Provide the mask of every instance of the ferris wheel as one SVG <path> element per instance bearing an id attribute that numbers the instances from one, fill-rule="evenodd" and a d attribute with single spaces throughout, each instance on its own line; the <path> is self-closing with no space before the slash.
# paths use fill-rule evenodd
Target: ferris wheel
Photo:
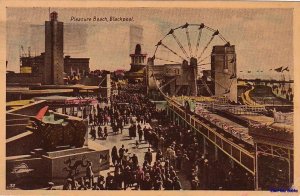
<path id="1" fill-rule="evenodd" d="M 164 74 L 157 74 L 153 69 L 149 71 L 154 81 L 156 86 L 163 95 L 168 95 L 170 91 L 170 87 L 172 83 L 181 84 L 178 88 L 173 91 L 175 95 L 183 89 L 179 87 L 184 85 L 189 91 L 187 95 L 197 96 L 198 92 L 197 85 L 197 79 L 201 74 L 204 75 L 205 70 L 210 70 L 211 62 L 211 54 L 213 45 L 231 46 L 229 41 L 225 39 L 223 35 L 216 29 L 209 27 L 202 23 L 200 24 L 192 24 L 186 23 L 186 24 L 170 29 L 168 33 L 163 38 L 157 42 L 152 58 L 152 63 L 154 67 L 157 65 L 165 65 Z M 207 78 L 214 82 L 222 88 L 224 88 L 224 94 L 229 93 L 232 82 L 225 84 L 218 83 L 210 74 L 206 74 Z M 225 67 L 223 71 L 226 74 L 230 76 L 230 80 L 236 78 L 236 73 L 232 73 L 228 72 L 228 68 Z M 202 84 L 201 88 L 206 88 L 207 92 L 211 95 L 213 94 L 204 80 L 201 80 Z M 182 69 L 178 68 L 181 66 L 190 68 L 189 73 L 183 76 Z M 190 86 L 186 85 L 182 77 L 190 78 Z M 226 60 L 232 63 L 236 60 L 232 58 Z"/>

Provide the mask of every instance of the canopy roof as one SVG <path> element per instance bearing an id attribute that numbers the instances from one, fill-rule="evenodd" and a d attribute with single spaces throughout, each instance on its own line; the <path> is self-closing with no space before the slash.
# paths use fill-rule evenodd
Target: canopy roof
<path id="1" fill-rule="evenodd" d="M 53 95 L 51 96 L 39 97 L 35 97 L 34 100 L 37 101 L 41 100 L 45 100 L 50 103 L 54 103 L 71 104 L 76 104 L 90 102 L 94 103 L 98 101 L 94 98 L 88 98 L 90 97 L 85 98 L 81 98 L 65 96 Z"/>
<path id="2" fill-rule="evenodd" d="M 33 100 L 31 99 L 27 100 L 20 100 L 14 101 L 6 102 L 6 106 L 9 107 L 14 107 L 23 106 L 33 102 Z"/>

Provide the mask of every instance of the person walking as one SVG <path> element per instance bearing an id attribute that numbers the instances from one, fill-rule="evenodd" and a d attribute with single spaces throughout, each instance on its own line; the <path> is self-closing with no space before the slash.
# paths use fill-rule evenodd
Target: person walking
<path id="1" fill-rule="evenodd" d="M 82 176 L 80 182 L 79 180 L 79 185 L 78 190 L 87 190 L 87 187 L 85 185 L 85 181 L 83 177 Z"/>
<path id="2" fill-rule="evenodd" d="M 136 136 L 136 125 L 134 123 L 132 126 L 132 135 L 129 137 L 133 137 L 134 140 Z"/>
<path id="3" fill-rule="evenodd" d="M 145 154 L 144 160 L 148 162 L 151 167 L 152 159 L 152 153 L 149 147 L 148 150 Z"/>
<path id="4" fill-rule="evenodd" d="M 123 143 L 122 146 L 119 150 L 119 158 L 118 156 L 119 160 L 119 163 L 122 164 L 123 164 L 122 161 L 125 150 Z"/>
<path id="5" fill-rule="evenodd" d="M 131 168 L 128 164 L 124 169 L 124 170 L 123 174 L 124 173 L 123 177 L 124 181 L 124 190 L 125 190 L 129 187 L 131 180 Z"/>
<path id="6" fill-rule="evenodd" d="M 114 176 L 111 176 L 113 175 L 109 172 L 107 173 L 106 182 L 106 190 L 113 190 Z"/>
<path id="7" fill-rule="evenodd" d="M 141 128 L 139 129 L 138 130 L 139 142 L 143 141 L 142 140 L 143 134 L 143 129 Z"/>
<path id="8" fill-rule="evenodd" d="M 114 178 L 115 182 L 117 187 L 116 186 L 117 190 L 122 190 L 122 186 L 124 179 L 123 173 L 119 170 L 116 172 L 115 171 Z"/>
<path id="9" fill-rule="evenodd" d="M 79 183 L 76 181 L 74 176 L 73 175 L 71 183 L 72 189 L 73 190 L 77 190 L 79 186 Z"/>
<path id="10" fill-rule="evenodd" d="M 90 134 L 92 139 L 95 140 L 96 138 L 96 131 L 94 126 L 92 126 L 91 129 Z"/>
<path id="11" fill-rule="evenodd" d="M 169 174 L 166 174 L 164 182 L 164 189 L 167 190 L 173 190 L 173 182 L 170 178 Z"/>
<path id="12" fill-rule="evenodd" d="M 112 163 L 115 167 L 115 165 L 118 161 L 118 151 L 116 146 L 115 145 L 112 149 L 111 155 L 112 159 Z"/>
<path id="13" fill-rule="evenodd" d="M 57 189 L 53 188 L 54 184 L 53 182 L 48 182 L 48 188 L 45 190 L 55 190 Z"/>
<path id="14" fill-rule="evenodd" d="M 136 170 L 138 166 L 139 162 L 138 161 L 138 156 L 137 158 L 136 154 L 132 154 L 134 155 L 131 157 L 132 162 L 133 170 Z"/>
<path id="15" fill-rule="evenodd" d="M 93 117 L 91 113 L 89 115 L 89 124 L 92 125 L 93 123 Z"/>
<path id="16" fill-rule="evenodd" d="M 100 187 L 98 187 L 97 183 L 94 183 L 92 189 L 93 190 L 100 190 Z"/>
<path id="17" fill-rule="evenodd" d="M 88 166 L 86 168 L 86 177 L 89 181 L 89 188 L 92 188 L 92 186 L 94 183 L 94 175 L 92 167 L 92 162 L 88 162 Z"/>
<path id="18" fill-rule="evenodd" d="M 98 138 L 99 139 L 103 138 L 103 135 L 101 126 L 98 126 L 98 132 L 97 130 Z"/>
<path id="19" fill-rule="evenodd" d="M 181 183 L 180 183 L 178 178 L 176 175 L 173 179 L 173 190 L 181 190 L 182 188 Z"/>
<path id="20" fill-rule="evenodd" d="M 105 183 L 104 176 L 100 175 L 101 176 L 98 176 L 97 184 L 100 189 L 101 190 L 105 190 Z"/>
<path id="21" fill-rule="evenodd" d="M 156 162 L 161 161 L 162 161 L 163 157 L 161 150 L 158 150 L 156 154 Z"/>
<path id="22" fill-rule="evenodd" d="M 108 136 L 108 133 L 106 125 L 104 128 L 104 139 L 106 140 Z"/>
<path id="23" fill-rule="evenodd" d="M 197 177 L 194 177 L 191 181 L 191 190 L 198 190 L 199 188 L 199 181 Z"/>
<path id="24" fill-rule="evenodd" d="M 169 153 L 170 165 L 175 166 L 176 156 L 176 154 L 174 148 L 175 147 L 171 147 Z"/>
<path id="25" fill-rule="evenodd" d="M 161 190 L 162 188 L 162 180 L 160 176 L 157 176 L 153 184 L 153 189 L 156 190 Z"/>
<path id="26" fill-rule="evenodd" d="M 146 172 L 144 180 L 142 182 L 140 188 L 141 186 L 141 190 L 152 190 L 152 182 L 150 176 L 150 175 L 151 174 L 147 173 Z"/>
<path id="27" fill-rule="evenodd" d="M 66 184 L 63 185 L 63 190 L 72 190 L 72 183 L 71 185 L 72 179 L 70 178 L 68 178 Z"/>

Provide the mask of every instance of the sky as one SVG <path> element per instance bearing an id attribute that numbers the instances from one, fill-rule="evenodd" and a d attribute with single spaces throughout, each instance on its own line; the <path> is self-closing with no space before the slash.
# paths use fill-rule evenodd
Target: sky
<path id="1" fill-rule="evenodd" d="M 58 20 L 64 22 L 64 54 L 73 57 L 83 57 L 90 58 L 90 68 L 112 70 L 121 69 L 130 70 L 130 59 L 129 54 L 134 52 L 130 47 L 129 29 L 131 25 L 137 25 L 143 28 L 142 52 L 147 54 L 147 58 L 153 56 L 155 49 L 155 44 L 165 36 L 170 30 L 186 23 L 193 24 L 203 24 L 219 31 L 236 48 L 238 76 L 251 78 L 256 77 L 268 78 L 281 77 L 283 75 L 269 69 L 289 66 L 290 71 L 285 73 L 285 78 L 293 78 L 293 9 L 218 9 L 166 8 L 50 8 L 50 10 L 58 12 Z M 38 55 L 44 51 L 45 40 L 44 35 L 44 22 L 49 19 L 49 8 L 7 8 L 7 18 L 6 29 L 8 70 L 19 71 L 19 65 L 20 45 L 27 53 L 27 48 L 31 46 L 31 55 Z M 78 21 L 72 21 L 71 17 L 80 18 L 110 18 L 110 16 L 132 18 L 133 21 L 116 22 Z M 167 50 L 160 47 L 155 56 L 174 61 L 180 61 L 180 59 Z M 189 50 L 185 29 L 177 29 L 175 34 L 187 51 Z M 162 42 L 179 54 L 181 51 L 173 37 L 167 36 Z M 198 31 L 197 27 L 190 27 L 189 32 L 193 53 L 195 53 Z M 204 29 L 200 42 L 199 55 L 211 37 L 212 32 Z M 217 37 L 210 44 L 202 57 L 209 56 L 213 45 L 220 45 L 225 43 Z M 157 64 L 166 63 L 162 61 L 156 61 Z M 209 57 L 204 62 L 210 62 Z M 209 68 L 210 64 L 203 67 Z"/>

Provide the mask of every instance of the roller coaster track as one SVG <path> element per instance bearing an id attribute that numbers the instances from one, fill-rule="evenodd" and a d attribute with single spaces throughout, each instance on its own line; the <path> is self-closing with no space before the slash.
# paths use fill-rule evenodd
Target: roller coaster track
<path id="1" fill-rule="evenodd" d="M 253 85 L 251 89 L 246 91 L 243 93 L 242 93 L 241 97 L 243 101 L 244 104 L 250 106 L 263 107 L 261 104 L 257 103 L 250 97 L 249 93 L 254 90 L 254 86 Z"/>

